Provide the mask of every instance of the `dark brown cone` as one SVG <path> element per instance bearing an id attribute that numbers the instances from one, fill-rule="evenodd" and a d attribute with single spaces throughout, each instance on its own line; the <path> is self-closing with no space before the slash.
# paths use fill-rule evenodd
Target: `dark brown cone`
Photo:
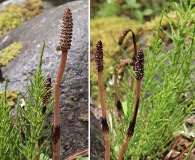
<path id="1" fill-rule="evenodd" d="M 96 48 L 95 60 L 96 64 L 96 68 L 98 72 L 101 72 L 103 69 L 103 48 L 101 40 L 100 39 L 97 43 Z"/>
<path id="2" fill-rule="evenodd" d="M 142 50 L 139 50 L 137 56 L 136 54 L 135 67 L 135 77 L 137 80 L 141 80 L 143 78 L 144 72 L 144 54 Z"/>
<path id="3" fill-rule="evenodd" d="M 70 49 L 72 38 L 73 23 L 72 14 L 69 8 L 66 8 L 65 12 L 64 13 L 62 26 L 60 40 L 60 47 L 61 51 L 68 51 L 66 50 Z"/>
<path id="4" fill-rule="evenodd" d="M 125 29 L 124 30 L 120 36 L 118 42 L 118 43 L 120 46 L 123 42 L 125 38 L 129 31 L 131 31 L 131 29 L 127 28 Z"/>
<path id="5" fill-rule="evenodd" d="M 42 90 L 43 94 L 44 92 L 48 92 L 42 97 L 42 103 L 45 105 L 50 98 L 51 96 L 51 87 L 52 89 L 51 84 L 51 78 L 47 78 L 45 82 L 45 85 Z M 46 111 L 46 105 L 42 110 L 42 114 L 44 114 Z"/>

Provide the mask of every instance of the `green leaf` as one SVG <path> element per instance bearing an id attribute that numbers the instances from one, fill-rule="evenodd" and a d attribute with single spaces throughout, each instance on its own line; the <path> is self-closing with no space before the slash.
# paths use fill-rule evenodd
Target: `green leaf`
<path id="1" fill-rule="evenodd" d="M 145 9 L 143 12 L 144 17 L 145 16 L 148 16 L 152 14 L 153 12 L 153 10 L 151 9 Z"/>
<path id="2" fill-rule="evenodd" d="M 80 157 L 75 160 L 88 160 L 88 157 Z"/>
<path id="3" fill-rule="evenodd" d="M 136 19 L 141 22 L 143 22 L 143 13 L 139 10 L 135 10 L 134 14 L 135 14 Z"/>
<path id="4" fill-rule="evenodd" d="M 48 156 L 42 153 L 40 155 L 40 160 L 51 160 Z"/>
<path id="5" fill-rule="evenodd" d="M 123 102 L 122 101 L 123 111 L 126 117 L 127 115 L 127 101 Z"/>

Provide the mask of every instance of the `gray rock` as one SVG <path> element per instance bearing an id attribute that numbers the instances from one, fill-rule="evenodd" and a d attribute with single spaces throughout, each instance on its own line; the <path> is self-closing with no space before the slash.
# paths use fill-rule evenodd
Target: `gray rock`
<path id="1" fill-rule="evenodd" d="M 104 145 L 104 141 L 103 134 L 100 127 L 100 123 L 98 123 L 98 120 L 97 120 L 92 112 L 90 112 L 90 156 L 91 160 L 104 160 L 104 154 L 105 150 Z"/>
<path id="2" fill-rule="evenodd" d="M 88 146 L 88 122 L 78 118 L 83 115 L 87 116 L 88 112 L 88 41 L 88 1 L 79 1 L 71 2 L 49 10 L 22 25 L 0 38 L 0 49 L 1 49 L 16 41 L 21 41 L 23 45 L 21 52 L 6 66 L 1 68 L 3 78 L 8 76 L 9 80 L 8 90 L 13 89 L 26 93 L 29 76 L 30 78 L 36 70 L 39 62 L 41 48 L 45 40 L 46 44 L 43 59 L 43 63 L 42 67 L 44 75 L 52 78 L 52 84 L 54 84 L 55 78 L 59 65 L 61 54 L 61 52 L 56 51 L 56 47 L 59 43 L 62 18 L 65 8 L 69 7 L 72 10 L 74 27 L 73 28 L 73 39 L 71 48 L 68 54 L 66 69 L 61 85 L 61 101 L 60 105 L 61 109 L 61 119 L 62 151 L 62 159 L 87 148 Z M 4 83 L 0 81 L 0 90 L 4 89 Z"/>

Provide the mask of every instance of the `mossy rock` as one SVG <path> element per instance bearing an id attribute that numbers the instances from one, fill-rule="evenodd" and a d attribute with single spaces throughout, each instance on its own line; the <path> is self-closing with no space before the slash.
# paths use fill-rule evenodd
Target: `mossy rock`
<path id="1" fill-rule="evenodd" d="M 6 6 L 0 13 L 0 36 L 1 36 L 5 34 L 9 31 L 15 28 L 23 23 L 28 20 L 43 12 L 43 5 L 42 1 L 38 0 L 28 0 L 26 1 L 20 5 L 16 3 L 13 3 Z"/>
<path id="2" fill-rule="evenodd" d="M 23 11 L 23 15 L 26 17 L 25 21 L 31 19 L 40 14 L 43 12 L 43 4 L 41 0 L 28 0 L 24 2 L 24 4 L 23 2 L 21 6 Z"/>
<path id="3" fill-rule="evenodd" d="M 6 95 L 8 106 L 11 107 L 15 106 L 17 102 L 18 98 L 19 92 L 16 92 L 15 90 L 11 90 L 7 92 Z M 0 99 L 2 97 L 3 93 L 3 91 L 0 91 Z"/>
<path id="4" fill-rule="evenodd" d="M 9 61 L 11 61 L 20 51 L 22 47 L 22 46 L 21 42 L 15 42 L 13 43 L 4 49 L 0 51 L 0 67 L 7 65 Z"/>
<path id="5" fill-rule="evenodd" d="M 92 99 L 96 100 L 99 94 L 98 91 L 97 74 L 95 60 L 96 44 L 98 40 L 101 40 L 103 44 L 104 56 L 104 84 L 106 84 L 108 80 L 112 75 L 114 70 L 120 62 L 121 59 L 127 58 L 122 52 L 120 48 L 117 43 L 119 37 L 122 32 L 125 28 L 129 28 L 133 30 L 135 34 L 137 43 L 137 48 L 139 49 L 147 47 L 151 47 L 153 40 L 155 40 L 155 36 L 158 31 L 158 26 L 161 20 L 161 27 L 167 30 L 170 30 L 169 23 L 170 21 L 168 17 L 164 16 L 163 15 L 163 19 L 160 15 L 153 20 L 142 25 L 140 22 L 124 17 L 114 17 L 95 19 L 90 20 L 90 40 L 91 38 L 90 45 L 90 72 L 91 70 L 90 77 L 91 91 L 90 91 Z M 133 44 L 131 34 L 128 34 L 122 45 L 122 48 L 125 49 L 129 57 L 132 57 L 133 53 Z M 176 16 L 176 12 L 171 12 L 167 15 L 177 22 Z M 166 39 L 166 35 L 163 32 L 160 35 L 163 41 Z"/>

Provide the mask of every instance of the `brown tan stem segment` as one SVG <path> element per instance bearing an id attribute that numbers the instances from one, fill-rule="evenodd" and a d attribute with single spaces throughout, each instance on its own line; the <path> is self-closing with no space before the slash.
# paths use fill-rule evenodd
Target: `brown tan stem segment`
<path id="1" fill-rule="evenodd" d="M 116 101 L 119 101 L 120 100 L 119 96 L 118 87 L 117 83 L 118 73 L 116 70 L 114 73 L 114 83 L 115 97 Z"/>
<path id="2" fill-rule="evenodd" d="M 101 71 L 99 72 L 98 73 L 98 83 L 100 95 L 100 101 L 102 109 L 102 118 L 106 120 L 106 107 L 105 102 L 104 89 L 103 82 L 102 71 Z M 110 140 L 109 129 L 107 125 L 106 128 L 108 129 L 104 130 L 104 127 L 106 126 L 102 126 L 103 130 L 104 137 L 105 143 L 105 160 L 110 160 Z M 106 122 L 107 124 L 107 121 Z"/>
<path id="3" fill-rule="evenodd" d="M 103 79 L 102 72 L 98 72 L 98 83 L 100 95 L 100 100 L 102 112 L 102 118 L 106 118 L 106 110 L 105 99 L 104 92 Z"/>
<path id="4" fill-rule="evenodd" d="M 142 80 L 138 80 L 137 78 L 136 83 L 136 89 L 135 100 L 135 104 L 132 118 L 130 122 L 130 124 L 126 135 L 124 139 L 118 155 L 117 160 L 122 160 L 127 147 L 130 140 L 133 135 L 136 121 L 136 119 L 138 111 L 139 104 L 140 98 L 141 81 Z"/>
<path id="5" fill-rule="evenodd" d="M 53 160 L 60 160 L 60 151 L 61 145 L 60 128 L 60 105 L 59 107 L 60 101 L 60 86 L 62 78 L 66 65 L 67 56 L 67 52 L 62 52 L 62 54 L 59 68 L 56 79 L 55 83 L 54 94 L 54 123 L 52 139 L 53 143 Z"/>
<path id="6" fill-rule="evenodd" d="M 119 95 L 118 87 L 117 80 L 118 76 L 118 72 L 116 70 L 114 73 L 114 87 L 115 93 L 116 105 L 117 109 L 118 117 L 121 117 L 122 113 L 122 106 Z"/>
<path id="7" fill-rule="evenodd" d="M 105 148 L 105 160 L 110 160 L 110 137 L 109 132 L 107 132 L 105 133 L 104 134 Z"/>

